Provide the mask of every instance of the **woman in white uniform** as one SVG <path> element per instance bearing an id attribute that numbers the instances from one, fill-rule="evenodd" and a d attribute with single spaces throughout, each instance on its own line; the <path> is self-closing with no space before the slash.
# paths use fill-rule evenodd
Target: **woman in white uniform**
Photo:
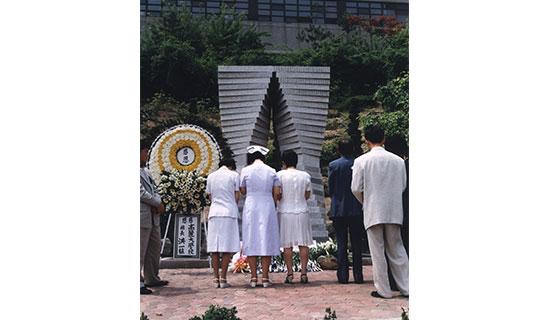
<path id="1" fill-rule="evenodd" d="M 225 288 L 229 286 L 226 279 L 227 272 L 229 263 L 233 254 L 240 250 L 240 244 L 238 224 L 238 210 L 237 203 L 239 199 L 239 176 L 236 170 L 235 161 L 232 159 L 225 159 L 221 161 L 219 169 L 209 175 L 207 179 L 206 191 L 211 200 L 211 204 L 209 212 L 208 223 L 207 250 L 212 256 L 212 262 L 214 273 L 214 283 L 216 287 Z M 219 264 L 220 254 L 222 259 L 221 278 L 219 274 Z"/>
<path id="2" fill-rule="evenodd" d="M 280 254 L 278 222 L 274 199 L 280 192 L 280 183 L 274 169 L 264 164 L 265 159 L 268 149 L 260 146 L 250 146 L 247 150 L 251 164 L 241 170 L 240 185 L 241 194 L 247 194 L 243 208 L 242 225 L 243 255 L 248 256 L 248 260 L 251 270 L 251 278 L 250 283 L 251 287 L 255 287 L 257 283 L 257 257 L 261 256 L 262 276 L 262 284 L 265 288 L 271 285 L 269 278 L 269 267 L 272 257 Z"/>
<path id="3" fill-rule="evenodd" d="M 298 158 L 296 153 L 290 149 L 282 153 L 282 158 L 284 169 L 277 173 L 282 186 L 282 192 L 278 206 L 280 229 L 280 237 L 281 245 L 284 249 L 284 258 L 287 269 L 287 276 L 284 283 L 292 283 L 293 278 L 292 259 L 292 252 L 293 246 L 298 246 L 301 266 L 301 283 L 308 283 L 307 272 L 307 265 L 309 258 L 309 246 L 313 243 L 311 227 L 308 211 L 307 200 L 310 196 L 311 190 L 311 179 L 308 173 L 296 169 Z"/>

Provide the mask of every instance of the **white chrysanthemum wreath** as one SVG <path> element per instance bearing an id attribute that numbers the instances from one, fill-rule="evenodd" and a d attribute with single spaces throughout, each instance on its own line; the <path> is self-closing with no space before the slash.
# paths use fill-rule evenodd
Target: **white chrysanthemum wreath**
<path id="1" fill-rule="evenodd" d="M 159 185 L 161 178 L 162 171 L 172 172 L 176 170 L 195 171 L 200 175 L 205 176 L 217 169 L 220 159 L 220 148 L 212 135 L 204 129 L 195 125 L 183 124 L 171 128 L 162 133 L 154 142 L 150 152 L 148 166 L 155 182 Z"/>

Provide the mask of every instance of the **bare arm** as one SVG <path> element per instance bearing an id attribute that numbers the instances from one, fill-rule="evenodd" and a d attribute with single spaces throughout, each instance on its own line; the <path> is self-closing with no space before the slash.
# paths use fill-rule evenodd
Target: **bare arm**
<path id="1" fill-rule="evenodd" d="M 240 192 L 242 195 L 246 195 L 246 187 L 240 187 Z"/>
<path id="2" fill-rule="evenodd" d="M 239 191 L 235 191 L 235 200 L 238 204 L 240 198 L 240 194 Z"/>
<path id="3" fill-rule="evenodd" d="M 280 186 L 276 186 L 272 188 L 273 197 L 274 201 L 280 200 L 282 197 L 282 190 Z"/>
<path id="4" fill-rule="evenodd" d="M 305 191 L 305 198 L 307 201 L 310 197 L 311 193 L 311 191 Z"/>

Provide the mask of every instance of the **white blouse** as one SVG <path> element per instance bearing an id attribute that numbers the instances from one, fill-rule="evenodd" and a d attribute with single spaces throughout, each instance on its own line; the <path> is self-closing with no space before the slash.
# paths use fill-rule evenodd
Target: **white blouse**
<path id="1" fill-rule="evenodd" d="M 305 191 L 311 191 L 311 177 L 307 172 L 298 170 L 293 168 L 278 171 L 277 175 L 282 185 L 282 197 L 278 205 L 278 211 L 281 213 L 307 213 L 307 201 L 305 198 Z"/>
<path id="2" fill-rule="evenodd" d="M 206 193 L 210 194 L 212 202 L 210 206 L 209 217 L 225 217 L 238 218 L 238 209 L 235 197 L 235 192 L 239 190 L 239 173 L 230 170 L 224 166 L 209 175 L 207 179 L 206 189 Z"/>

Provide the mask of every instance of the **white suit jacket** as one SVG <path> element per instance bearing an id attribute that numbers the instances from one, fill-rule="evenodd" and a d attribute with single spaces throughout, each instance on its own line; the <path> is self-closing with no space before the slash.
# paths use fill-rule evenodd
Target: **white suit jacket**
<path id="1" fill-rule="evenodd" d="M 387 151 L 382 147 L 374 147 L 367 153 L 355 159 L 352 169 L 352 176 L 351 189 L 356 198 L 363 204 L 364 223 L 366 229 L 377 224 L 403 224 L 403 215 L 402 194 L 406 187 L 406 172 L 404 160 L 394 154 Z"/>

